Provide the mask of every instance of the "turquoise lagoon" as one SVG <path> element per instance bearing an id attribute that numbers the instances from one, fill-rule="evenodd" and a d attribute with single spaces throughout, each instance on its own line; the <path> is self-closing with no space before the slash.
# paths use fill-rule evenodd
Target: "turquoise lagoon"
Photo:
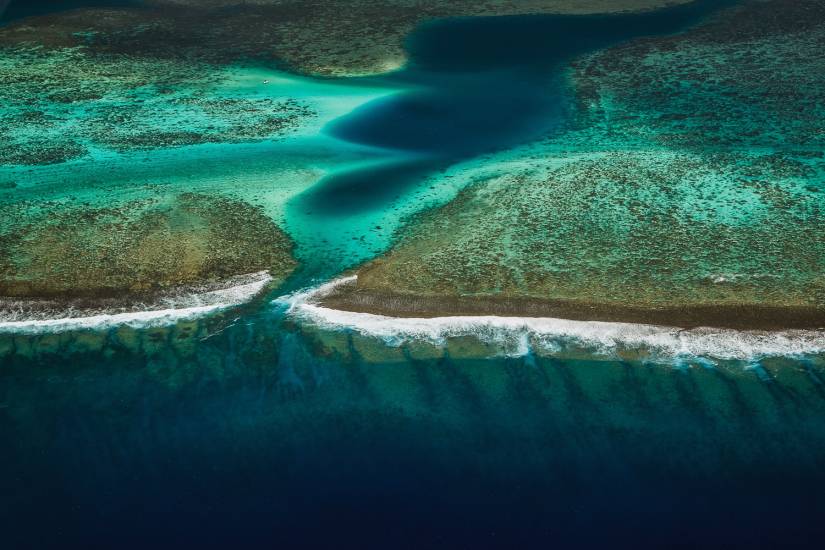
<path id="1" fill-rule="evenodd" d="M 513 147 L 566 129 L 572 107 L 556 67 L 573 55 L 638 35 L 673 32 L 695 20 L 715 3 L 702 1 L 688 8 L 624 18 L 516 18 L 436 22 L 411 39 L 411 65 L 389 76 L 322 81 L 262 68 L 234 67 L 210 93 L 222 97 L 298 99 L 316 114 L 279 140 L 119 152 L 89 144 L 87 156 L 50 166 L 0 168 L 0 177 L 16 184 L 0 191 L 0 202 L 75 200 L 95 206 L 186 190 L 229 195 L 259 205 L 292 236 L 301 268 L 279 288 L 231 296 L 217 313 L 184 308 L 163 314 L 69 320 L 56 326 L 36 317 L 0 324 L 0 519 L 4 544 L 11 548 L 192 546 L 373 547 L 721 546 L 812 546 L 825 532 L 821 520 L 825 507 L 825 339 L 820 332 L 767 333 L 543 320 L 479 318 L 400 320 L 322 310 L 307 302 L 307 294 L 388 249 L 408 216 L 451 200 L 468 182 L 466 174 L 507 169 Z M 61 115 L 83 117 L 83 104 Z M 498 102 L 486 117 L 478 114 L 493 99 Z M 172 110 L 160 124 L 175 124 Z M 489 88 L 504 79 L 517 85 Z"/>

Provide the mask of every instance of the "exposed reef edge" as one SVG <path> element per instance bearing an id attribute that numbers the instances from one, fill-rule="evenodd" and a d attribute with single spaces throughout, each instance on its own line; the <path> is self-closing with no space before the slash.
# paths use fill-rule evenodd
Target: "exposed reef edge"
<path id="1" fill-rule="evenodd" d="M 736 305 L 697 305 L 650 308 L 566 300 L 545 300 L 530 298 L 499 298 L 487 296 L 429 296 L 397 294 L 356 288 L 355 283 L 337 286 L 333 291 L 317 300 L 320 306 L 338 310 L 404 318 L 432 318 L 450 316 L 477 316 L 488 315 L 514 317 L 549 317 L 583 321 L 617 322 L 675 326 L 685 328 L 712 327 L 747 330 L 825 329 L 825 309 L 812 306 L 793 306 L 783 307 L 746 304 Z"/>

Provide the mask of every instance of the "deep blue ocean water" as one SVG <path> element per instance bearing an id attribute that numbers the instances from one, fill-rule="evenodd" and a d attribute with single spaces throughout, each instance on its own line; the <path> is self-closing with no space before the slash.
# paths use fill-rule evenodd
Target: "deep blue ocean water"
<path id="1" fill-rule="evenodd" d="M 748 371 L 741 366 L 680 369 L 612 360 L 520 358 L 473 359 L 447 356 L 439 359 L 380 360 L 380 347 L 349 337 L 348 352 L 335 355 L 300 329 L 277 323 L 277 318 L 250 318 L 204 341 L 181 340 L 175 332 L 154 338 L 155 351 L 126 351 L 112 332 L 103 351 L 80 351 L 5 362 L 0 380 L 0 422 L 4 548 L 195 546 L 470 548 L 503 547 L 815 547 L 823 533 L 825 462 L 825 368 L 787 360 Z"/>
<path id="2" fill-rule="evenodd" d="M 341 332 L 337 348 L 260 302 L 234 313 L 206 336 L 189 334 L 178 328 L 140 332 L 131 344 L 120 332 L 1 338 L 18 352 L 0 359 L 0 546 L 9 548 L 296 547 L 362 548 L 613 547 L 818 547 L 825 530 L 825 366 L 792 358 L 759 364 L 680 367 L 643 364 L 580 354 L 576 357 L 471 358 L 450 347 L 443 357 L 426 359 Z M 562 77 L 553 71 L 573 54 L 642 34 L 675 32 L 718 3 L 700 2 L 689 7 L 646 16 L 460 19 L 428 24 L 410 39 L 411 67 L 386 78 L 410 87 L 409 92 L 375 102 L 334 123 L 327 131 L 343 139 L 397 150 L 399 161 L 383 170 L 332 176 L 306 199 L 316 206 L 352 214 L 364 208 L 379 208 L 396 191 L 444 165 L 541 136 L 565 124 L 567 108 Z"/>

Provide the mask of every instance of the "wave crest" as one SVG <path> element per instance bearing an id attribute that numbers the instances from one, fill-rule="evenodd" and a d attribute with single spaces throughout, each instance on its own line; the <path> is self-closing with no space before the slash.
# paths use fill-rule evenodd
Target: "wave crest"
<path id="1" fill-rule="evenodd" d="M 247 302 L 263 291 L 273 279 L 267 271 L 234 277 L 223 282 L 220 287 L 199 287 L 160 296 L 149 303 L 135 303 L 128 306 L 91 308 L 78 308 L 71 305 L 42 301 L 15 301 L 7 300 L 0 304 L 0 332 L 18 332 L 25 333 L 54 332 L 83 329 L 101 329 L 125 325 L 137 328 L 141 327 L 160 326 L 198 317 Z"/>
<path id="2" fill-rule="evenodd" d="M 493 345 L 505 355 L 525 355 L 533 352 L 554 353 L 575 349 L 612 356 L 622 352 L 639 352 L 652 358 L 676 362 L 693 359 L 708 359 L 752 361 L 767 357 L 807 356 L 825 353 L 825 332 L 814 330 L 764 331 L 746 331 L 705 327 L 692 329 L 640 324 L 592 321 L 578 321 L 554 318 L 478 316 L 460 316 L 429 318 L 400 318 L 330 309 L 318 305 L 317 301 L 340 285 L 351 284 L 357 279 L 353 276 L 340 279 L 313 289 L 280 298 L 276 301 L 287 307 L 287 314 L 323 329 L 338 330 L 347 329 L 379 339 L 391 346 L 398 346 L 411 341 L 422 341 L 441 346 L 453 337 L 472 336 Z"/>

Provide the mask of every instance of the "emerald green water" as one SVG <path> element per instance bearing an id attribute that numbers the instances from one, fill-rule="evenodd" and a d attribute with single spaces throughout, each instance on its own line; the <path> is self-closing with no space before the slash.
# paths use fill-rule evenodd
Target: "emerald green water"
<path id="1" fill-rule="evenodd" d="M 702 1 L 689 9 L 620 18 L 520 18 L 446 21 L 426 28 L 413 44 L 409 68 L 380 78 L 320 81 L 260 67 L 201 68 L 168 93 L 119 80 L 102 99 L 59 102 L 21 77 L 8 87 L 0 115 L 7 120 L 33 109 L 45 112 L 50 124 L 19 122 L 7 136 L 18 159 L 43 151 L 24 145 L 44 139 L 83 153 L 50 165 L 8 163 L 0 167 L 0 207 L 38 210 L 104 206 L 185 192 L 225 195 L 257 205 L 293 238 L 301 268 L 283 285 L 220 312 L 177 319 L 68 321 L 55 328 L 38 318 L 22 325 L 0 324 L 0 538 L 8 548 L 238 546 L 329 547 L 483 547 L 612 546 L 809 547 L 824 533 L 820 519 L 825 508 L 825 342 L 821 331 L 774 333 L 676 329 L 540 319 L 392 319 L 319 310 L 294 291 L 326 282 L 391 248 L 411 215 L 446 203 L 475 181 L 491 179 L 496 193 L 552 153 L 590 155 L 598 162 L 606 145 L 580 129 L 566 71 L 553 72 L 570 58 L 639 34 L 665 34 L 686 28 L 715 3 Z M 73 64 L 91 83 L 116 65 L 90 65 L 65 52 L 45 57 L 0 55 L 7 74 L 43 73 Z M 239 131 L 242 124 L 262 124 L 271 102 L 290 99 L 306 109 L 288 128 L 263 138 Z M 686 212 L 704 196 L 724 193 L 728 180 L 705 180 L 661 201 Z M 176 135 L 183 128 L 205 143 L 132 148 L 129 139 Z M 756 216 L 761 202 L 742 196 L 742 207 L 721 213 L 733 224 Z M 644 144 L 653 164 L 682 155 Z M 204 99 L 240 100 L 244 114 L 215 107 Z M 129 117 L 108 133 L 106 118 L 122 109 Z M 135 74 L 162 70 L 134 62 Z M 816 217 L 816 195 L 802 209 Z M 711 208 L 690 214 L 718 219 Z"/>

